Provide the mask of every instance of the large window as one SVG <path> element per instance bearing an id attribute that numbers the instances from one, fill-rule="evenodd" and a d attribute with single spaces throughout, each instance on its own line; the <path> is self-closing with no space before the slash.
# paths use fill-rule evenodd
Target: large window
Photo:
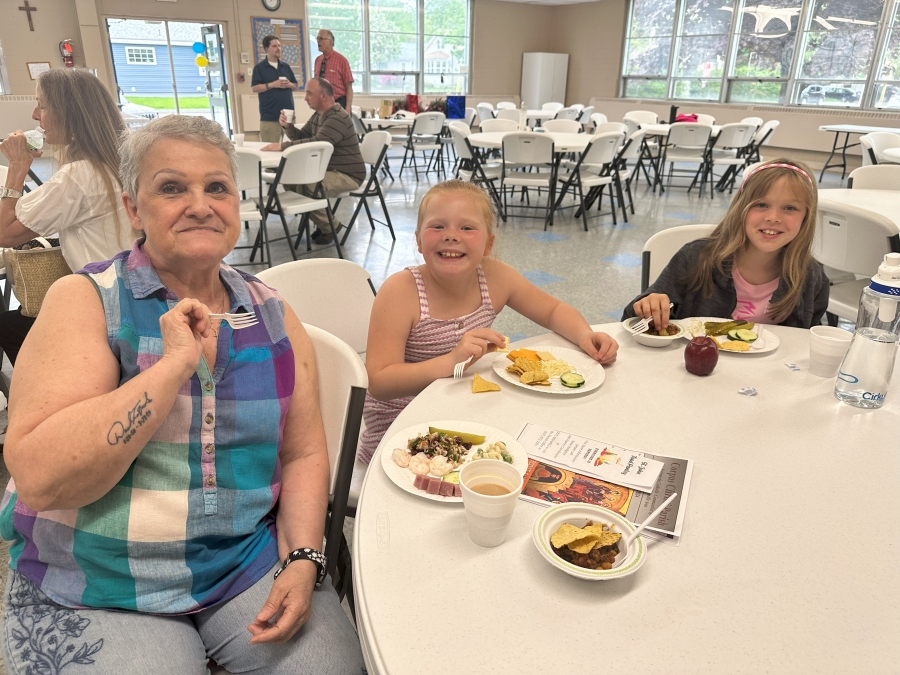
<path id="1" fill-rule="evenodd" d="M 626 38 L 622 93 L 626 97 L 872 108 L 900 108 L 900 3 L 896 0 L 632 0 L 628 34 Z"/>
<path id="2" fill-rule="evenodd" d="M 312 0 L 309 4 L 309 32 L 312 55 L 318 53 L 315 36 L 322 27 L 335 33 L 335 49 L 347 57 L 354 75 L 356 91 L 376 94 L 433 93 L 467 93 L 470 51 L 470 0 Z"/>

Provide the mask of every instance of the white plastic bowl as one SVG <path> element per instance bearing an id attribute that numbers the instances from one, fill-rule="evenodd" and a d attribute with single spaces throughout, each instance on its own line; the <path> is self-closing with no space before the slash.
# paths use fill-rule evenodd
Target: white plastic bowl
<path id="1" fill-rule="evenodd" d="M 571 575 L 582 579 L 593 580 L 605 580 L 623 577 L 634 573 L 642 566 L 647 556 L 647 548 L 641 537 L 636 538 L 626 549 L 623 545 L 626 537 L 636 529 L 627 519 L 612 511 L 595 505 L 574 503 L 560 505 L 550 508 L 540 515 L 533 527 L 533 541 L 541 555 L 554 566 Z M 624 535 L 619 544 L 620 551 L 611 570 L 591 570 L 568 563 L 553 552 L 550 539 L 563 523 L 568 523 L 577 527 L 584 527 L 589 520 L 615 526 L 615 530 L 620 532 Z"/>
<path id="2" fill-rule="evenodd" d="M 676 326 L 679 330 L 675 335 L 667 336 L 650 335 L 645 333 L 633 334 L 632 335 L 636 342 L 645 346 L 657 348 L 661 347 L 665 347 L 675 340 L 682 338 L 685 334 L 685 328 L 678 322 L 670 319 L 670 325 Z M 639 317 L 633 317 L 623 322 L 623 326 L 627 329 L 635 323 L 641 320 Z"/>

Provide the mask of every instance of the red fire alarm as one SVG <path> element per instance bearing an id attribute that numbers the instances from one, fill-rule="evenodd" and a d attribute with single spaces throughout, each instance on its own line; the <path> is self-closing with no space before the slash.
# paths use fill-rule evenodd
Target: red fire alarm
<path id="1" fill-rule="evenodd" d="M 59 43 L 59 50 L 64 63 L 65 67 L 74 67 L 74 48 L 70 39 L 66 39 Z"/>

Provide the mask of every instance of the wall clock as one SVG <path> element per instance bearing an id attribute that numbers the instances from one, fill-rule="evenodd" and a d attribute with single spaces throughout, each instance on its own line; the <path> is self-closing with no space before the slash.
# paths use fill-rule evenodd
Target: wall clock
<path id="1" fill-rule="evenodd" d="M 265 9 L 273 12 L 278 10 L 281 4 L 281 0 L 262 0 L 262 3 Z"/>

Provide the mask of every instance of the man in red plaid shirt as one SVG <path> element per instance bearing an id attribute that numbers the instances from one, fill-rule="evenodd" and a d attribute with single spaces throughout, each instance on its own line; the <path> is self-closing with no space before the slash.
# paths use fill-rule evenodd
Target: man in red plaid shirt
<path id="1" fill-rule="evenodd" d="M 334 35 L 330 30 L 320 29 L 316 37 L 318 48 L 322 52 L 315 60 L 313 76 L 327 79 L 333 88 L 335 101 L 339 104 L 349 113 L 351 109 L 353 97 L 352 85 L 354 81 L 348 60 L 341 54 L 334 50 Z"/>

